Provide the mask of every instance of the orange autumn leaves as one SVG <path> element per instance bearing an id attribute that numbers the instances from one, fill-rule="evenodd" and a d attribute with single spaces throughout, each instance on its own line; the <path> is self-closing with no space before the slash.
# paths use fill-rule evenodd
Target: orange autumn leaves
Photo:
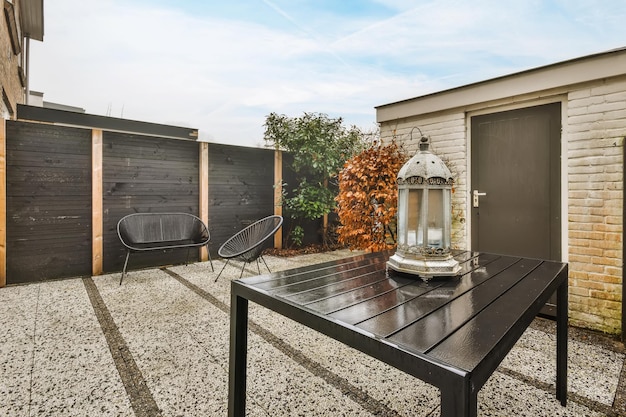
<path id="1" fill-rule="evenodd" d="M 408 158 L 405 152 L 393 141 L 388 145 L 376 144 L 347 161 L 339 174 L 339 194 L 335 199 L 337 203 L 337 211 L 341 224 L 338 229 L 338 242 L 348 246 L 352 249 L 359 249 L 371 252 L 394 248 L 396 240 L 397 189 L 396 181 L 397 173 Z"/>

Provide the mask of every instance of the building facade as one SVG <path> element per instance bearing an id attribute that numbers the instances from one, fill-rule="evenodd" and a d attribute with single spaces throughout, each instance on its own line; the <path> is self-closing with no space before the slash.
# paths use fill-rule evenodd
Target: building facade
<path id="1" fill-rule="evenodd" d="M 415 127 L 431 138 L 432 148 L 449 166 L 456 178 L 453 206 L 453 244 L 458 248 L 540 257 L 569 262 L 569 302 L 570 322 L 575 325 L 615 334 L 624 333 L 625 310 L 623 304 L 624 142 L 626 135 L 626 48 L 597 54 L 377 107 L 377 120 L 380 124 L 383 142 L 395 138 L 411 154 L 416 152 L 419 139 Z"/>
<path id="2" fill-rule="evenodd" d="M 26 100 L 28 87 L 28 60 L 30 39 L 43 41 L 43 0 L 2 0 L 3 16 L 0 20 L 0 87 L 2 98 L 0 105 L 0 110 L 3 119 L 15 119 L 17 104 L 24 104 Z"/>

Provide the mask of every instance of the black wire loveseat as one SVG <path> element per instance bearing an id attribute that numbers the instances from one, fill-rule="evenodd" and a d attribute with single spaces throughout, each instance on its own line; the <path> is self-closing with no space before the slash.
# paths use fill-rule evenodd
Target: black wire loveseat
<path id="1" fill-rule="evenodd" d="M 198 217 L 188 213 L 134 213 L 121 218 L 117 225 L 117 231 L 120 241 L 128 249 L 120 281 L 120 286 L 125 276 L 129 258 L 131 252 L 140 252 L 184 248 L 188 248 L 187 257 L 188 262 L 190 249 L 208 245 L 210 240 L 210 234 L 204 222 Z M 209 252 L 209 259 L 213 270 L 212 260 Z"/>

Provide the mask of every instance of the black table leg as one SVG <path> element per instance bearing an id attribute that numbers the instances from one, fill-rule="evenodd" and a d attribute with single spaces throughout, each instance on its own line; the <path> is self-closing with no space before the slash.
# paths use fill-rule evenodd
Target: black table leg
<path id="1" fill-rule="evenodd" d="M 470 382 L 465 378 L 456 378 L 440 388 L 441 402 L 441 417 L 477 417 L 477 392 L 472 393 L 470 389 Z"/>
<path id="2" fill-rule="evenodd" d="M 231 302 L 230 335 L 229 373 L 228 417 L 245 417 L 246 389 L 247 347 L 248 309 L 248 300 L 236 294 L 235 286 L 231 286 Z"/>
<path id="3" fill-rule="evenodd" d="M 560 401 L 562 406 L 566 406 L 567 396 L 567 373 L 568 351 L 568 281 L 567 276 L 568 270 L 567 268 L 563 271 L 566 275 L 564 282 L 557 288 L 557 341 L 557 367 L 556 390 L 556 397 Z"/>

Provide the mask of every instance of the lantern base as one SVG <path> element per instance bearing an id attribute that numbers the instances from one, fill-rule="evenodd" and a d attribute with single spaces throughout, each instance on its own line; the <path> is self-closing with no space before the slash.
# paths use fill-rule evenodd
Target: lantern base
<path id="1" fill-rule="evenodd" d="M 438 259 L 419 259 L 407 258 L 397 253 L 390 257 L 387 263 L 387 267 L 392 269 L 398 272 L 416 275 L 426 282 L 435 277 L 456 276 L 461 268 L 458 262 L 452 256 Z"/>

